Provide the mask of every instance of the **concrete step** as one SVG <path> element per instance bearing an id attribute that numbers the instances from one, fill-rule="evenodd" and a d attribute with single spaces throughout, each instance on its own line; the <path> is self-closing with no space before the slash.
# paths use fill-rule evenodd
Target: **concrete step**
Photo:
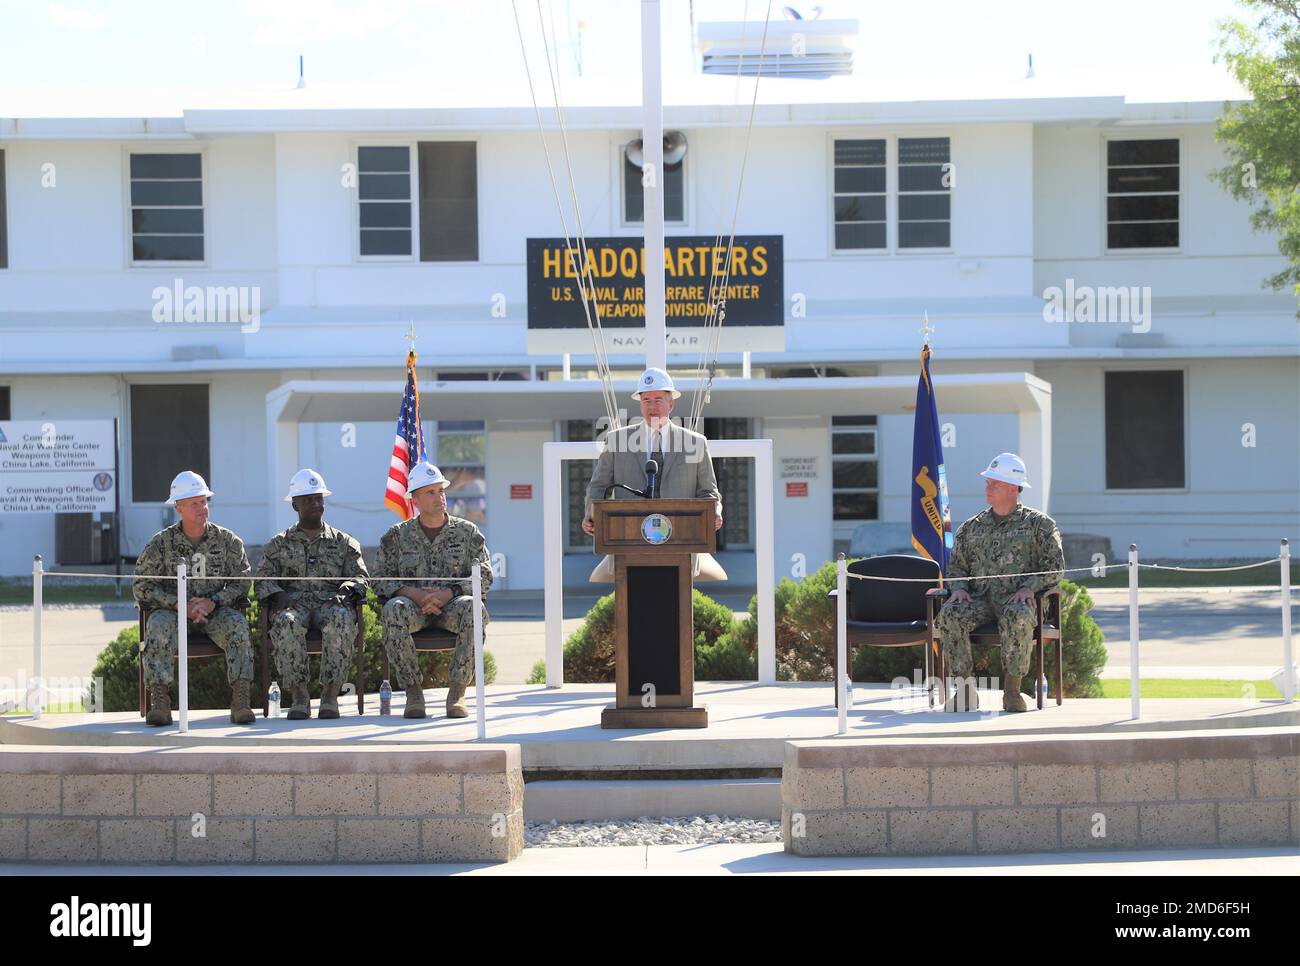
<path id="1" fill-rule="evenodd" d="M 529 822 L 618 820 L 642 817 L 674 817 L 716 814 L 722 816 L 778 820 L 781 814 L 780 778 L 753 779 L 611 780 L 569 780 L 528 782 L 525 786 L 524 817 Z"/>

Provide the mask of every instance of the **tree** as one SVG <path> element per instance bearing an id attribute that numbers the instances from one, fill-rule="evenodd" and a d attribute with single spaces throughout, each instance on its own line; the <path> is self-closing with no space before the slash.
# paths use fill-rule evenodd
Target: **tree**
<path id="1" fill-rule="evenodd" d="M 1215 133 L 1231 163 L 1212 175 L 1236 199 L 1249 201 L 1255 207 L 1250 220 L 1254 230 L 1278 232 L 1280 250 L 1290 264 L 1280 272 L 1267 278 L 1263 284 L 1275 290 L 1290 286 L 1300 299 L 1300 0 L 1243 0 L 1245 6 L 1259 16 L 1254 29 L 1239 20 L 1220 21 L 1219 56 L 1253 99 L 1248 103 L 1226 104 Z"/>

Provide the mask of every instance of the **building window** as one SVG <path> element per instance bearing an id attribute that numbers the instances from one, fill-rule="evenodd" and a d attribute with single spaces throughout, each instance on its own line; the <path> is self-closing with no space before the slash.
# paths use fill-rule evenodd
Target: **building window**
<path id="1" fill-rule="evenodd" d="M 486 447 L 485 425 L 484 421 L 437 421 L 436 444 L 433 460 L 448 480 L 447 495 L 448 512 L 472 522 L 482 528 L 486 525 L 485 453 Z"/>
<path id="2" fill-rule="evenodd" d="M 620 154 L 623 163 L 624 205 L 624 224 L 639 224 L 644 222 L 644 189 L 642 185 L 642 170 L 626 158 L 626 144 Z M 663 189 L 664 195 L 664 219 L 666 223 L 684 223 L 684 161 L 664 165 Z"/>
<path id="3" fill-rule="evenodd" d="M 950 139 L 946 137 L 931 138 L 900 138 L 898 144 L 898 248 L 948 248 L 951 241 L 951 222 Z"/>
<path id="4" fill-rule="evenodd" d="M 749 458 L 723 458 L 713 457 L 712 462 L 723 507 L 723 527 L 716 535 L 716 547 L 719 551 L 754 550 L 751 527 L 754 471 L 754 460 Z M 702 430 L 707 439 L 751 439 L 750 420 L 746 418 L 705 418 Z"/>
<path id="5" fill-rule="evenodd" d="M 160 503 L 168 500 L 171 480 L 182 470 L 192 470 L 202 476 L 212 487 L 214 482 L 210 475 L 209 430 L 209 389 L 207 385 L 184 384 L 180 385 L 132 385 L 131 390 L 131 428 L 132 500 L 138 503 Z"/>
<path id="6" fill-rule="evenodd" d="M 419 180 L 420 261 L 474 261 L 478 259 L 477 146 L 474 142 L 421 142 L 418 146 Z"/>
<path id="7" fill-rule="evenodd" d="M 878 464 L 876 416 L 835 416 L 831 419 L 833 520 L 839 521 L 878 520 Z"/>
<path id="8" fill-rule="evenodd" d="M 836 251 L 881 250 L 887 248 L 886 203 L 886 140 L 834 140 L 833 188 L 834 246 Z"/>
<path id="9" fill-rule="evenodd" d="M 11 391 L 9 386 L 0 386 L 0 421 L 7 421 L 11 419 Z"/>
<path id="10" fill-rule="evenodd" d="M 581 524 L 584 518 L 586 492 L 596 465 L 596 460 L 563 460 L 562 464 L 564 477 L 566 518 L 564 522 L 566 538 L 566 552 L 590 552 L 594 542 L 592 537 L 582 531 Z M 563 423 L 562 436 L 564 441 L 575 442 L 591 441 L 595 439 L 595 423 L 590 420 L 570 420 Z"/>
<path id="11" fill-rule="evenodd" d="M 410 256 L 412 252 L 413 201 L 411 187 L 410 149 L 406 146 L 370 146 L 358 148 L 359 255 L 364 256 Z"/>
<path id="12" fill-rule="evenodd" d="M 5 151 L 0 149 L 0 269 L 8 268 L 7 253 L 7 222 L 6 199 L 6 178 Z"/>
<path id="13" fill-rule="evenodd" d="M 1180 489 L 1185 487 L 1184 373 L 1179 370 L 1105 372 L 1105 416 L 1106 488 L 1111 489 Z"/>
<path id="14" fill-rule="evenodd" d="M 136 262 L 200 262 L 204 260 L 204 229 L 202 155 L 197 153 L 132 153 L 129 158 L 132 238 L 132 259 Z"/>
<path id="15" fill-rule="evenodd" d="M 1155 140 L 1111 140 L 1107 142 L 1107 246 L 1111 249 L 1173 248 L 1179 246 L 1179 142 L 1176 138 Z"/>

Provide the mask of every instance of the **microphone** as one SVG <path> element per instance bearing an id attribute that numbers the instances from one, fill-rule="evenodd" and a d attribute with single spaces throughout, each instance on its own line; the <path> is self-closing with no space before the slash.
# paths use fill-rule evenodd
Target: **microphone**
<path id="1" fill-rule="evenodd" d="M 646 461 L 645 468 L 645 472 L 647 483 L 646 490 L 644 496 L 649 499 L 657 498 L 657 478 L 659 470 L 658 464 L 652 459 Z"/>

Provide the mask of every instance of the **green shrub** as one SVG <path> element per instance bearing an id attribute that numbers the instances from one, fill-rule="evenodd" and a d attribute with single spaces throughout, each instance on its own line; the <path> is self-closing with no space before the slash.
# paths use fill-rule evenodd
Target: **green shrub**
<path id="1" fill-rule="evenodd" d="M 836 600 L 826 595 L 836 584 L 835 562 L 829 561 L 797 583 L 786 577 L 775 588 L 777 672 L 779 680 L 831 681 L 836 642 Z M 1065 650 L 1063 665 L 1063 684 L 1066 698 L 1101 696 L 1099 673 L 1106 661 L 1104 638 L 1096 622 L 1087 616 L 1094 603 L 1084 587 L 1069 581 L 1061 581 Z M 899 677 L 912 678 L 914 672 L 924 667 L 923 644 L 910 647 L 858 647 L 853 658 L 852 679 L 865 682 L 890 682 Z M 735 642 L 753 656 L 757 648 L 757 597 L 751 599 L 748 617 L 737 624 L 727 637 L 727 643 Z M 999 648 L 976 648 L 973 655 L 975 676 L 1001 677 L 1001 653 Z M 1043 656 L 1046 672 L 1054 667 L 1056 644 L 1050 641 Z M 1022 682 L 1023 691 L 1032 695 L 1034 685 L 1032 671 Z"/>
<path id="2" fill-rule="evenodd" d="M 104 711 L 138 711 L 139 626 L 126 627 L 99 655 L 91 676 L 104 678 Z M 223 655 L 194 659 L 189 662 L 189 707 L 194 710 L 229 708 L 231 694 Z M 365 624 L 366 689 L 369 694 L 377 693 L 382 682 L 384 653 L 377 601 L 372 592 L 363 611 Z M 254 601 L 247 610 L 253 651 L 254 679 L 250 697 L 253 706 L 260 706 L 270 681 L 263 681 L 261 674 L 261 642 L 258 602 Z M 450 650 L 417 654 L 425 689 L 447 687 L 449 683 Z M 312 655 L 309 659 L 310 691 L 313 698 L 320 698 L 319 657 Z M 484 650 L 485 677 L 488 684 L 495 682 L 497 670 L 493 654 Z M 270 680 L 277 679 L 274 658 L 267 659 Z M 176 684 L 171 689 L 173 708 L 178 706 Z M 355 658 L 347 680 L 355 683 Z M 282 703 L 287 706 L 290 697 L 287 693 L 282 696 Z"/>
<path id="3" fill-rule="evenodd" d="M 756 661 L 735 644 L 724 640 L 731 630 L 736 619 L 730 609 L 708 597 L 696 589 L 692 597 L 696 680 L 756 679 Z M 586 616 L 582 624 L 564 644 L 564 681 L 574 683 L 612 683 L 615 678 L 615 597 L 612 593 L 599 599 Z M 545 683 L 545 660 L 534 664 L 527 681 L 530 685 Z"/>

